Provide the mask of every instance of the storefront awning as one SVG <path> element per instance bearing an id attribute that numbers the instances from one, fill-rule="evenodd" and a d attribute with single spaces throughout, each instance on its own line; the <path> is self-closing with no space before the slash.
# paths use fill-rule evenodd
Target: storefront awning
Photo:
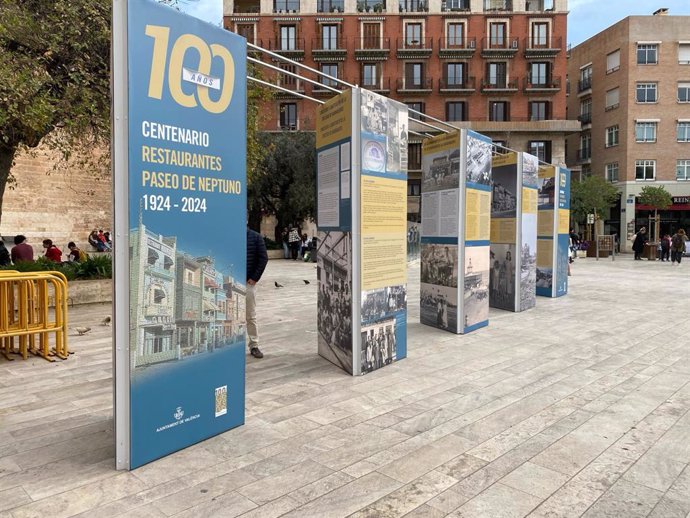
<path id="1" fill-rule="evenodd" d="M 210 301 L 205 300 L 204 299 L 203 304 L 204 311 L 220 311 L 220 308 L 214 303 Z"/>

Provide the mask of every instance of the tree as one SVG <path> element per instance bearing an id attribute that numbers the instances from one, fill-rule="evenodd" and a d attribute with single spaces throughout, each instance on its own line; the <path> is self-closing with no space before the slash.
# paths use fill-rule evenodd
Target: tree
<path id="1" fill-rule="evenodd" d="M 599 215 L 606 213 L 616 202 L 620 195 L 617 189 L 603 178 L 599 176 L 588 176 L 584 180 L 577 182 L 573 182 L 571 186 L 571 211 L 574 220 L 580 222 L 586 219 L 588 214 L 594 214 L 595 221 L 599 219 Z M 595 226 L 595 240 L 596 238 L 596 224 Z"/>
<path id="2" fill-rule="evenodd" d="M 109 161 L 102 151 L 107 150 L 110 137 L 110 87 L 109 80 L 111 1 L 105 0 L 0 0 L 0 107 L 0 221 L 2 214 L 2 200 L 8 183 L 12 185 L 11 168 L 18 151 L 34 148 L 40 143 L 60 152 L 64 159 L 74 158 L 75 154 L 101 170 L 107 170 Z"/>
<path id="3" fill-rule="evenodd" d="M 306 219 L 314 219 L 316 209 L 315 194 L 316 163 L 315 134 L 306 132 L 290 133 L 259 133 L 258 142 L 265 152 L 248 185 L 248 203 L 250 226 L 257 229 L 262 216 L 272 215 L 276 217 L 277 223 L 275 239 L 278 240 L 280 231 L 284 226 L 296 224 Z"/>
<path id="4" fill-rule="evenodd" d="M 655 223 L 653 240 L 659 240 L 660 222 L 658 218 L 658 210 L 664 210 L 673 204 L 672 195 L 662 186 L 644 186 L 639 196 L 641 204 L 650 206 L 654 208 L 655 216 L 654 214 Z"/>

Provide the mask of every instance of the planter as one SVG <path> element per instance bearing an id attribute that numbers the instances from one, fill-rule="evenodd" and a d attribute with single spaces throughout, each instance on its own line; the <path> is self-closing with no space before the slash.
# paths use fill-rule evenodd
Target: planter
<path id="1" fill-rule="evenodd" d="M 282 249 L 278 250 L 267 250 L 267 252 L 269 260 L 274 259 L 283 259 L 284 257 L 284 253 Z"/>
<path id="2" fill-rule="evenodd" d="M 101 303 L 112 303 L 112 279 L 102 279 L 98 280 L 68 281 L 68 301 L 69 305 Z"/>

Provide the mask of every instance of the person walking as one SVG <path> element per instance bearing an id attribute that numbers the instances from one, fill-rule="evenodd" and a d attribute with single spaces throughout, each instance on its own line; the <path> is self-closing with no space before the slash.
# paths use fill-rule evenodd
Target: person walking
<path id="1" fill-rule="evenodd" d="M 633 242 L 632 248 L 634 252 L 634 260 L 641 260 L 641 255 L 644 249 L 644 246 L 648 241 L 646 233 L 646 228 L 642 227 L 634 237 Z"/>
<path id="2" fill-rule="evenodd" d="M 292 227 L 289 233 L 288 238 L 289 245 L 291 253 L 291 257 L 293 260 L 297 260 L 301 244 L 301 241 L 299 229 L 296 227 Z"/>
<path id="3" fill-rule="evenodd" d="M 663 261 L 670 261 L 671 237 L 666 233 L 662 238 L 660 242 L 661 250 L 660 259 L 663 263 Z"/>
<path id="4" fill-rule="evenodd" d="M 52 240 L 48 239 L 44 239 L 42 243 L 45 252 L 44 256 L 49 260 L 56 263 L 62 263 L 62 251 L 53 244 Z"/>
<path id="5" fill-rule="evenodd" d="M 246 309 L 247 333 L 249 350 L 251 355 L 256 358 L 263 358 L 263 354 L 259 348 L 259 340 L 256 313 L 256 296 L 257 284 L 261 278 L 268 262 L 268 257 L 264 239 L 259 233 L 247 228 L 247 244 L 246 253 L 247 267 L 246 274 L 247 278 Z"/>
<path id="6" fill-rule="evenodd" d="M 34 252 L 32 247 L 26 241 L 26 236 L 22 235 L 17 235 L 14 239 L 15 246 L 11 250 L 11 257 L 12 261 L 15 265 L 19 262 L 34 262 Z"/>
<path id="7" fill-rule="evenodd" d="M 288 228 L 286 227 L 285 226 L 281 232 L 281 241 L 283 248 L 284 255 L 284 259 L 289 259 L 290 257 L 289 244 L 288 238 L 289 234 Z"/>
<path id="8" fill-rule="evenodd" d="M 674 235 L 671 239 L 671 256 L 672 264 L 678 263 L 679 266 L 685 250 L 685 243 L 688 239 L 684 229 L 679 229 Z"/>

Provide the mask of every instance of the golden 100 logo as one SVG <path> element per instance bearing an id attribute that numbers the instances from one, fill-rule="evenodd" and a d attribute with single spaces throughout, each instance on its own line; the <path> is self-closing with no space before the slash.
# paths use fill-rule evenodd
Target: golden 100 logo
<path id="1" fill-rule="evenodd" d="M 235 68 L 233 57 L 228 49 L 218 44 L 209 45 L 201 38 L 192 34 L 183 34 L 176 39 L 169 54 L 170 28 L 156 25 L 146 25 L 145 35 L 153 38 L 154 42 L 148 91 L 148 97 L 161 100 L 162 96 L 167 68 L 167 85 L 171 96 L 180 106 L 194 108 L 200 104 L 206 111 L 215 114 L 223 113 L 230 105 L 234 91 Z M 183 66 L 185 55 L 191 48 L 199 54 L 198 71 L 192 71 Z M 210 76 L 212 59 L 221 59 L 223 63 L 223 80 Z M 183 91 L 182 84 L 183 80 L 197 85 L 196 94 L 188 94 Z M 212 100 L 209 94 L 210 89 L 221 91 L 218 100 Z"/>

